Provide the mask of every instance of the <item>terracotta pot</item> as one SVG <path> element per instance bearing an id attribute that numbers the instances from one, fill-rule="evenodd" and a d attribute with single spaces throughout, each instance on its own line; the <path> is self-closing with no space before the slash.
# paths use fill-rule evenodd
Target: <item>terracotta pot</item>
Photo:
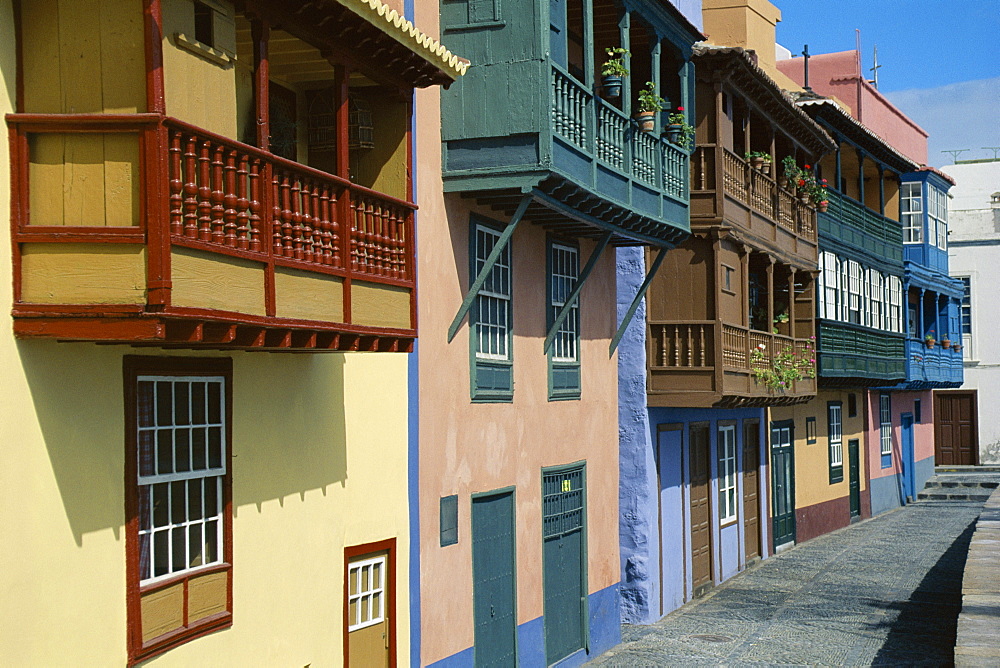
<path id="1" fill-rule="evenodd" d="M 787 189 L 789 183 L 789 179 L 786 177 L 782 176 L 778 178 L 778 186 L 783 189 Z"/>
<path id="2" fill-rule="evenodd" d="M 817 210 L 820 212 L 826 212 L 828 209 L 828 202 L 821 202 L 817 204 Z"/>
<path id="3" fill-rule="evenodd" d="M 764 163 L 764 159 L 759 157 L 754 157 L 750 159 L 750 161 L 753 168 L 760 170 Z"/>
<path id="4" fill-rule="evenodd" d="M 656 112 L 652 111 L 640 111 L 635 114 L 635 118 L 642 132 L 653 132 L 655 125 L 655 116 Z"/>
<path id="5" fill-rule="evenodd" d="M 771 170 L 772 162 L 765 160 L 762 165 L 761 170 L 764 174 L 769 176 L 771 174 Z"/>
<path id="6" fill-rule="evenodd" d="M 803 204 L 809 204 L 811 199 L 809 194 L 807 193 L 801 193 L 798 195 L 799 201 Z"/>
<path id="7" fill-rule="evenodd" d="M 949 339 L 943 339 L 941 342 L 942 348 L 947 349 L 951 347 L 951 343 Z"/>
<path id="8" fill-rule="evenodd" d="M 936 343 L 937 342 L 933 339 L 925 339 L 925 343 L 927 348 L 929 349 L 933 349 Z"/>

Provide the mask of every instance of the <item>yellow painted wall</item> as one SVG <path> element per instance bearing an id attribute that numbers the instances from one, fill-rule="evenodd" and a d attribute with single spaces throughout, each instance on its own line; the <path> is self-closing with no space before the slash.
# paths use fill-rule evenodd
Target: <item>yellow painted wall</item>
<path id="1" fill-rule="evenodd" d="M 279 267 L 275 270 L 275 300 L 278 317 L 339 322 L 343 322 L 343 279 L 336 277 Z"/>
<path id="2" fill-rule="evenodd" d="M 351 289 L 351 304 L 352 324 L 360 325 L 409 329 L 411 325 L 410 304 L 410 290 L 405 288 L 371 283 L 353 279 Z"/>
<path id="3" fill-rule="evenodd" d="M 776 407 L 770 409 L 772 421 L 794 419 L 795 489 L 795 506 L 800 509 L 849 495 L 849 461 L 848 440 L 859 439 L 859 473 L 861 490 L 866 490 L 864 419 L 864 392 L 860 390 L 820 390 L 816 398 L 808 403 L 790 407 Z M 829 483 L 829 461 L 827 413 L 827 404 L 831 401 L 842 401 L 842 433 L 844 472 L 843 481 L 833 484 Z M 806 420 L 809 416 L 816 419 L 817 435 L 816 444 L 806 443 Z M 848 416 L 848 396 L 851 392 L 856 395 L 857 415 L 853 418 Z"/>
<path id="4" fill-rule="evenodd" d="M 232 139 L 237 139 L 237 105 L 235 60 L 221 63 L 193 52 L 178 43 L 176 36 L 179 32 L 190 40 L 194 39 L 193 3 L 189 0 L 162 0 L 163 24 L 163 46 L 165 101 L 167 114 Z M 230 2 L 208 2 L 213 8 L 226 10 L 226 16 L 215 22 L 216 40 L 225 47 L 230 46 L 235 53 L 235 37 L 234 10 Z"/>
<path id="5" fill-rule="evenodd" d="M 404 665 L 409 654 L 406 355 L 376 353 L 304 355 L 234 353 L 233 474 L 234 514 L 234 626 L 168 652 L 146 665 L 339 666 L 342 662 L 343 550 L 345 546 L 397 537 L 397 605 L 398 655 Z M 0 319 L 0 525 L 13 539 L 0 555 L 0 658 L 9 666 L 126 665 L 126 608 L 122 357 L 127 354 L 195 355 L 199 353 L 88 344 L 14 340 L 9 314 Z M 13 111 L 15 58 L 11 0 L 0 0 L 0 115 Z M 6 124 L 0 123 L 0 212 L 9 212 L 10 178 Z M 0 254 L 0 276 L 12 276 L 10 252 Z M 11 313 L 11 291 L 0 289 L 0 313 Z M 0 246 L 10 249 L 9 225 L 0 225 Z"/>
<path id="6" fill-rule="evenodd" d="M 28 303 L 53 304 L 145 304 L 146 267 L 144 245 L 133 244 L 33 243 L 22 246 L 22 300 Z"/>
<path id="7" fill-rule="evenodd" d="M 171 254 L 172 306 L 216 309 L 265 316 L 264 289 L 264 269 L 262 264 L 239 258 L 185 248 L 173 248 Z"/>
<path id="8" fill-rule="evenodd" d="M 146 111 L 142 0 L 31 0 L 21 3 L 23 51 L 25 111 L 35 113 L 131 113 Z"/>

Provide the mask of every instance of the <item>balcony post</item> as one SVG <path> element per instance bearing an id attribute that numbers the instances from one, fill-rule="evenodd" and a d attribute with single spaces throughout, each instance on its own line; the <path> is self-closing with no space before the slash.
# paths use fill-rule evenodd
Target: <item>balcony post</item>
<path id="1" fill-rule="evenodd" d="M 864 154 L 860 149 L 856 150 L 859 168 L 858 179 L 858 184 L 859 190 L 858 201 L 865 206 L 864 168 L 865 158 Z"/>
<path id="2" fill-rule="evenodd" d="M 789 335 L 793 340 L 796 338 L 795 321 L 795 283 L 796 267 L 789 267 L 788 289 L 789 299 L 788 309 L 789 323 Z"/>
<path id="3" fill-rule="evenodd" d="M 269 112 L 269 57 L 268 53 L 269 33 L 269 24 L 259 19 L 253 19 L 251 23 L 251 29 L 254 57 L 255 83 L 254 87 L 255 97 L 255 109 L 257 124 L 256 140 L 258 148 L 268 152 L 270 137 Z"/>
<path id="4" fill-rule="evenodd" d="M 837 144 L 837 148 L 835 152 L 835 170 L 836 188 L 838 192 L 844 192 L 844 185 L 842 182 L 841 142 L 839 136 L 835 134 L 833 138 Z"/>
<path id="5" fill-rule="evenodd" d="M 880 163 L 876 161 L 876 165 L 879 175 L 879 211 L 880 215 L 885 216 L 885 191 L 884 166 Z"/>
<path id="6" fill-rule="evenodd" d="M 626 66 L 629 70 L 629 74 L 623 78 L 623 90 L 621 99 L 623 112 L 627 117 L 631 117 L 631 101 L 633 92 L 632 88 L 631 59 L 631 55 L 625 56 Z M 620 46 L 630 53 L 630 12 L 624 11 L 618 24 L 620 36 Z M 630 165 L 630 155 L 627 158 Z"/>
<path id="7" fill-rule="evenodd" d="M 767 328 L 768 333 L 773 333 L 774 313 L 774 267 L 777 259 L 771 255 L 767 254 L 768 264 L 766 269 L 768 294 L 767 299 Z"/>
<path id="8" fill-rule="evenodd" d="M 146 79 L 146 107 L 147 112 L 165 114 L 162 33 L 162 9 L 160 0 L 144 0 L 144 28 Z M 18 108 L 18 112 L 23 112 L 23 108 Z M 18 82 L 22 81 L 19 75 Z"/>
<path id="9" fill-rule="evenodd" d="M 715 112 L 716 116 L 714 145 L 713 149 L 714 155 L 715 179 L 715 203 L 713 215 L 718 218 L 722 218 L 725 204 L 726 181 L 725 176 L 725 150 L 723 145 L 722 136 L 724 124 L 728 122 L 723 105 L 723 94 L 721 77 L 716 73 L 714 82 L 715 100 Z"/>
<path id="10" fill-rule="evenodd" d="M 582 9 L 584 26 L 583 27 L 583 38 L 584 42 L 583 55 L 584 83 L 587 90 L 594 91 L 595 87 L 595 68 L 593 60 L 594 48 L 594 25 L 593 0 L 583 0 L 583 5 Z"/>
<path id="11" fill-rule="evenodd" d="M 917 336 L 920 340 L 927 332 L 925 323 L 924 304 L 924 296 L 925 290 L 922 288 L 918 288 L 919 294 L 918 309 L 918 329 Z"/>

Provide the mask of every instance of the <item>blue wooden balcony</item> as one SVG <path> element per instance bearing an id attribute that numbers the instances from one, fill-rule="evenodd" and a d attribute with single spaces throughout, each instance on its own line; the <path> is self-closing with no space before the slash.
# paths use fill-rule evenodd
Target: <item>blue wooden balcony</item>
<path id="1" fill-rule="evenodd" d="M 906 342 L 907 357 L 906 362 L 906 382 L 901 385 L 907 389 L 917 390 L 922 389 L 959 387 L 963 381 L 963 356 L 961 352 L 950 348 L 944 349 L 939 342 L 929 349 L 924 341 L 909 337 Z"/>

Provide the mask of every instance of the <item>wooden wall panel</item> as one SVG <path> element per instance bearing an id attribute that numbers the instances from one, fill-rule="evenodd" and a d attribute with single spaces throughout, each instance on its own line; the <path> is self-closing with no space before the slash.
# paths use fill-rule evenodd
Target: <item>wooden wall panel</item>
<path id="1" fill-rule="evenodd" d="M 172 281 L 172 305 L 180 307 L 203 308 L 238 312 L 253 315 L 265 315 L 264 291 L 264 270 L 262 264 L 229 256 L 182 248 L 174 248 L 171 253 Z"/>
<path id="2" fill-rule="evenodd" d="M 352 324 L 366 326 L 376 326 L 407 329 L 411 328 L 410 313 L 410 289 L 381 285 L 354 280 L 351 287 Z"/>
<path id="3" fill-rule="evenodd" d="M 279 267 L 275 273 L 275 294 L 276 316 L 286 318 L 340 322 L 344 322 L 343 299 L 343 279 L 327 275 L 315 274 Z"/>
<path id="4" fill-rule="evenodd" d="M 25 111 L 31 113 L 132 113 L 145 111 L 145 75 L 143 49 L 142 0 L 32 0 L 21 4 L 24 72 Z"/>
<path id="5" fill-rule="evenodd" d="M 142 636 L 145 642 L 179 628 L 183 625 L 184 611 L 184 583 L 180 582 L 174 585 L 143 595 L 141 599 L 141 614 L 143 631 Z"/>
<path id="6" fill-rule="evenodd" d="M 51 304 L 141 304 L 145 302 L 145 248 L 139 245 L 117 244 L 38 243 L 24 245 L 22 252 L 22 301 L 28 303 Z"/>
<path id="7" fill-rule="evenodd" d="M 209 616 L 227 611 L 227 602 L 229 571 L 224 571 L 191 578 L 188 583 L 188 624 L 194 623 Z"/>
<path id="8" fill-rule="evenodd" d="M 75 134 L 74 135 L 40 134 L 31 136 L 29 172 L 30 224 L 37 225 L 109 226 L 139 226 L 139 155 L 138 134 Z"/>

